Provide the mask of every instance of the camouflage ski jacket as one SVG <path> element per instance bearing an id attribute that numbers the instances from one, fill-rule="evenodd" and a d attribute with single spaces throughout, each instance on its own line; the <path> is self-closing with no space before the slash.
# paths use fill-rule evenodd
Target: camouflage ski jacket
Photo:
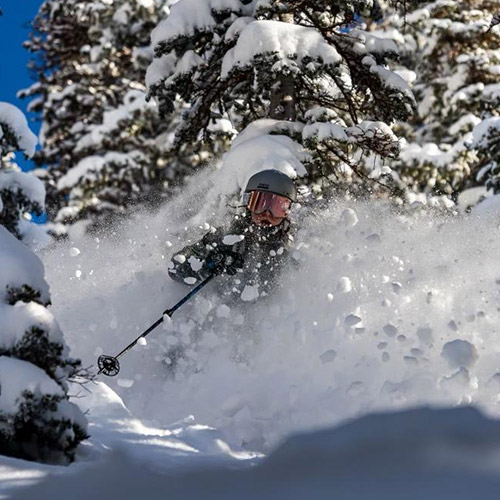
<path id="1" fill-rule="evenodd" d="M 290 223 L 286 220 L 277 227 L 263 227 L 253 224 L 249 216 L 242 217 L 237 215 L 228 229 L 214 228 L 196 243 L 187 246 L 173 256 L 169 265 L 169 274 L 172 279 L 190 285 L 195 285 L 209 276 L 210 272 L 204 268 L 205 260 L 210 252 L 218 248 L 227 249 L 240 254 L 244 260 L 243 268 L 233 276 L 223 275 L 217 281 L 223 294 L 228 295 L 240 295 L 243 300 L 253 300 L 259 296 L 269 294 L 279 282 L 280 271 L 287 260 L 290 245 L 293 240 L 290 229 Z"/>

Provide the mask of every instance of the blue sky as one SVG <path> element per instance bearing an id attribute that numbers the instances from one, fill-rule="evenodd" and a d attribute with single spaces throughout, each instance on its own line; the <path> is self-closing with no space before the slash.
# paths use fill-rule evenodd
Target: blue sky
<path id="1" fill-rule="evenodd" d="M 0 45 L 1 49 L 0 66 L 0 100 L 16 105 L 26 113 L 26 101 L 17 99 L 16 92 L 20 89 L 27 87 L 32 83 L 26 66 L 30 56 L 28 52 L 22 47 L 22 42 L 29 38 L 29 23 L 35 16 L 43 0 L 0 0 L 0 5 L 3 11 L 3 16 L 0 16 Z M 33 116 L 28 116 L 29 123 L 32 130 L 38 135 L 39 125 L 33 120 Z M 22 155 L 18 155 L 18 163 L 24 168 L 30 168 L 30 162 L 22 160 Z"/>

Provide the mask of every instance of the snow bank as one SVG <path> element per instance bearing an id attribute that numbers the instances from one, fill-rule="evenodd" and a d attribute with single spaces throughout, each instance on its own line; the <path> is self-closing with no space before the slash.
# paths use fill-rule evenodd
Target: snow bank
<path id="1" fill-rule="evenodd" d="M 238 449 L 231 448 L 216 429 L 197 423 L 191 415 L 166 427 L 160 427 L 150 423 L 140 421 L 131 414 L 119 396 L 104 383 L 97 382 L 87 385 L 86 397 L 79 399 L 82 409 L 89 416 L 90 437 L 78 449 L 76 461 L 69 467 L 39 464 L 7 457 L 0 455 L 0 498 L 7 498 L 29 485 L 37 483 L 43 476 L 50 476 L 51 480 L 59 476 L 74 477 L 97 464 L 105 470 L 109 461 L 116 455 L 119 462 L 125 455 L 127 463 L 134 463 L 137 471 L 159 471 L 178 472 L 190 467 L 211 464 L 225 464 L 235 467 L 245 467 L 260 458 L 259 454 Z M 71 390 L 81 392 L 79 386 L 75 385 Z"/>
<path id="2" fill-rule="evenodd" d="M 472 497 L 488 500 L 497 500 L 500 483 L 500 465 L 497 459 L 500 449 L 500 423 L 486 418 L 472 408 L 449 410 L 418 409 L 399 413 L 372 415 L 334 429 L 292 437 L 266 459 L 254 467 L 237 470 L 219 466 L 196 468 L 182 472 L 159 473 L 148 467 L 141 467 L 122 453 L 113 453 L 106 461 L 76 477 L 57 478 L 43 482 L 18 494 L 13 498 L 34 500 L 49 498 L 57 500 L 73 496 L 76 490 L 81 498 L 92 497 L 97 490 L 102 498 L 119 497 L 125 499 L 139 498 L 146 491 L 150 500 L 163 499 L 168 491 L 168 498 L 188 500 L 278 499 L 301 500 L 305 498 L 345 500 L 371 498 L 389 500 L 433 498 L 444 500 L 467 500 Z"/>

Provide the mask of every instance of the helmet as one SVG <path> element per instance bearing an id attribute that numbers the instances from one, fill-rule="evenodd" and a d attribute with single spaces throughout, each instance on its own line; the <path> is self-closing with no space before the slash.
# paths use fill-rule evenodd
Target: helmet
<path id="1" fill-rule="evenodd" d="M 255 191 L 267 192 L 279 195 L 288 198 L 290 201 L 295 202 L 297 192 L 296 187 L 292 179 L 287 175 L 276 169 L 269 169 L 258 172 L 249 179 L 244 193 L 248 193 Z"/>

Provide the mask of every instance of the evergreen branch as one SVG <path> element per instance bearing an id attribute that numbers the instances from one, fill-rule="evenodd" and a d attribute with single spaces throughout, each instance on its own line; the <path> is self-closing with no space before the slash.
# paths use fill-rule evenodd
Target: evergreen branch
<path id="1" fill-rule="evenodd" d="M 500 24 L 500 12 L 498 12 L 493 15 L 493 16 L 489 27 L 486 33 L 490 32 L 494 27 Z"/>

